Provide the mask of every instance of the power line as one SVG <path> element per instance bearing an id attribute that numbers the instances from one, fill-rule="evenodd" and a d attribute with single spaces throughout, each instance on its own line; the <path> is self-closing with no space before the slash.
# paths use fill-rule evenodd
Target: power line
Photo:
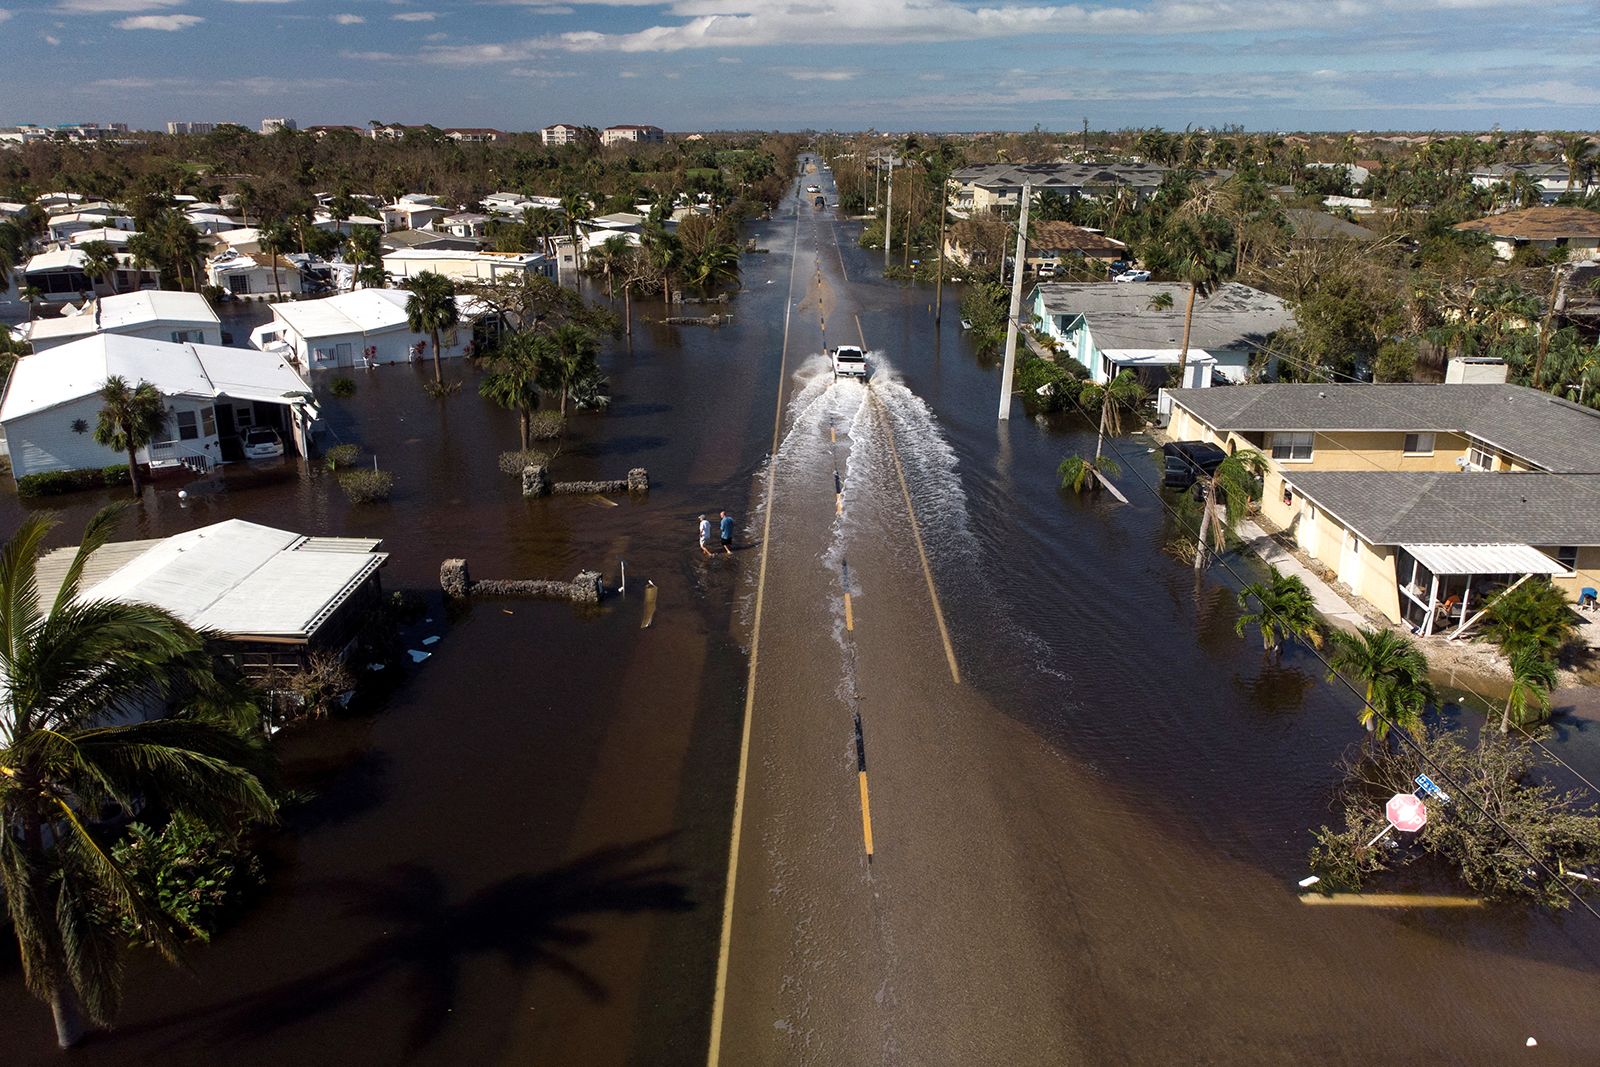
<path id="1" fill-rule="evenodd" d="M 1396 721 L 1367 699 L 1365 695 L 1333 667 L 1317 648 L 1307 646 L 1312 655 L 1370 711 L 1387 725 L 1390 731 L 1443 781 L 1493 825 L 1547 876 L 1561 886 L 1566 893 L 1596 919 L 1600 921 L 1600 913 L 1566 881 L 1558 876 L 1533 850 L 1459 783 L 1446 773 Z M 1249 592 L 1249 583 L 1219 554 L 1216 561 L 1243 587 L 1242 593 L 1253 596 L 1265 613 L 1272 615 L 1279 623 L 1285 623 L 1284 618 L 1259 596 Z M 1182 527 L 1188 525 L 1183 516 L 1173 508 L 1130 462 L 1128 469 Z M 1087 419 L 1087 412 L 1073 398 L 1074 405 Z M 1199 471 L 1198 465 L 1186 458 Z"/>

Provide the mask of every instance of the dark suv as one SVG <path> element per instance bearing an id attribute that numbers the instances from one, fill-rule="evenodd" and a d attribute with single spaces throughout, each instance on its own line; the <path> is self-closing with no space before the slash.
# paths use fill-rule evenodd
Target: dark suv
<path id="1" fill-rule="evenodd" d="M 1217 445 L 1199 441 L 1169 442 L 1163 446 L 1163 485 L 1168 488 L 1181 490 L 1193 485 L 1202 474 L 1210 476 L 1227 457 L 1227 453 Z"/>

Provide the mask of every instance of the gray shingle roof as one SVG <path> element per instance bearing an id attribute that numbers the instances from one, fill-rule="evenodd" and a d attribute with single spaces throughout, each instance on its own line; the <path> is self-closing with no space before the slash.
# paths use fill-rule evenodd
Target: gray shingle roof
<path id="1" fill-rule="evenodd" d="M 1525 387 L 1503 384 L 1329 384 L 1273 383 L 1216 389 L 1172 390 L 1173 399 L 1214 429 L 1239 432 L 1355 430 L 1464 433 L 1549 471 L 1571 473 L 1600 473 L 1600 412 Z"/>
<path id="2" fill-rule="evenodd" d="M 1523 543 L 1539 546 L 1600 546 L 1600 475 L 1558 475 L 1530 472 L 1409 472 L 1311 471 L 1285 473 L 1285 479 L 1305 496 L 1355 530 L 1364 539 L 1375 545 L 1446 543 Z"/>
<path id="3" fill-rule="evenodd" d="M 1042 283 L 1039 288 L 1047 315 L 1087 318 L 1096 344 L 1102 349 L 1176 348 L 1181 344 L 1188 286 L 1180 283 Z M 1294 315 L 1280 298 L 1238 283 L 1228 283 L 1196 301 L 1190 340 L 1191 347 L 1203 349 L 1240 349 L 1263 345 L 1272 332 L 1293 325 Z M 1150 301 L 1163 292 L 1172 297 L 1171 308 L 1153 309 Z"/>

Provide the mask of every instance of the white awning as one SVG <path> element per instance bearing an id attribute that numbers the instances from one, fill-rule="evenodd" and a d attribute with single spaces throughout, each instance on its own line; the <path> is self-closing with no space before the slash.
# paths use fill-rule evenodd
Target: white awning
<path id="1" fill-rule="evenodd" d="M 1431 572 L 1442 575 L 1515 574 L 1571 575 L 1571 571 L 1546 554 L 1531 546 L 1523 544 L 1406 544 L 1401 546 Z"/>

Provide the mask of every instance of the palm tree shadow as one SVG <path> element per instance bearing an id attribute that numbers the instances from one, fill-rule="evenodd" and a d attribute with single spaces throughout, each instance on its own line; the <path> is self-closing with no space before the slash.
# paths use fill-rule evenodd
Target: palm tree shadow
<path id="1" fill-rule="evenodd" d="M 565 954 L 594 940 L 582 921 L 594 915 L 689 911 L 695 906 L 674 865 L 639 862 L 667 839 L 658 837 L 600 850 L 570 864 L 544 873 L 515 875 L 453 902 L 439 873 L 419 864 L 399 864 L 377 879 L 336 883 L 327 887 L 353 899 L 345 915 L 380 920 L 387 932 L 344 960 L 246 996 L 120 1032 L 150 1031 L 186 1024 L 176 1042 L 199 1038 L 217 1044 L 262 1038 L 373 993 L 394 979 L 402 979 L 414 1004 L 405 1047 L 413 1055 L 436 1040 L 456 1015 L 462 970 L 469 960 L 494 956 L 519 973 L 542 966 L 569 979 L 590 1001 L 603 1002 L 608 990 Z"/>

